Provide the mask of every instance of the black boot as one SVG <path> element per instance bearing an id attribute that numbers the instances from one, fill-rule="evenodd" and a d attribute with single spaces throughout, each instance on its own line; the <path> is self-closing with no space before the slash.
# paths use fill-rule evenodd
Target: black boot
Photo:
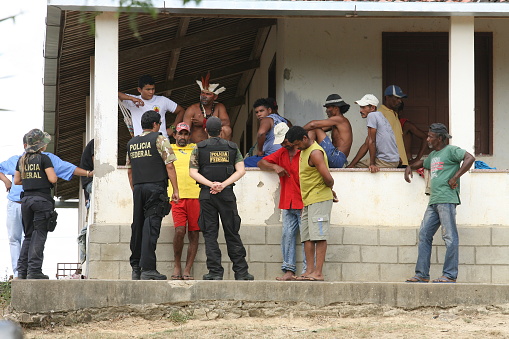
<path id="1" fill-rule="evenodd" d="M 140 280 L 141 272 L 141 268 L 138 266 L 133 266 L 132 269 L 132 280 Z"/>
<path id="2" fill-rule="evenodd" d="M 141 280 L 167 280 L 167 276 L 159 273 L 157 270 L 149 270 L 145 271 L 142 271 L 141 274 Z"/>

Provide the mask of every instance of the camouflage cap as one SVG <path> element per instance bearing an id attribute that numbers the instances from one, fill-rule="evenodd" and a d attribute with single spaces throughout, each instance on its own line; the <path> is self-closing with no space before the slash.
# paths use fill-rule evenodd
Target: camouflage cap
<path id="1" fill-rule="evenodd" d="M 32 129 L 32 130 L 28 132 L 25 136 L 24 140 L 26 140 L 27 147 L 26 148 L 26 152 L 31 153 L 37 152 L 39 150 L 48 144 L 51 140 L 51 136 L 47 133 L 39 129 Z"/>

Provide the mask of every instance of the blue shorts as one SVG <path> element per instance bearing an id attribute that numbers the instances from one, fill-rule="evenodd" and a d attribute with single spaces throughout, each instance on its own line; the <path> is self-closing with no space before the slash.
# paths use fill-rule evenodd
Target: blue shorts
<path id="1" fill-rule="evenodd" d="M 324 149 L 324 150 L 327 155 L 329 168 L 343 168 L 344 164 L 345 164 L 347 159 L 344 153 L 336 149 L 332 143 L 330 138 L 327 135 L 319 145 Z"/>
<path id="2" fill-rule="evenodd" d="M 257 156 L 251 156 L 244 159 L 244 163 L 245 167 L 257 167 L 257 164 L 262 158 L 263 160 L 263 156 L 259 156 L 255 155 Z"/>

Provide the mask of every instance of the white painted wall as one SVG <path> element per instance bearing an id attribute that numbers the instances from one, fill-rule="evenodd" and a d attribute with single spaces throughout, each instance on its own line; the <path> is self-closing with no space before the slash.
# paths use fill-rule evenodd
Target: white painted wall
<path id="1" fill-rule="evenodd" d="M 509 127 L 508 110 L 507 106 L 509 89 L 509 19 L 501 19 L 491 18 L 487 19 L 475 19 L 475 30 L 479 32 L 493 32 L 493 125 L 494 129 L 493 134 L 493 156 L 476 157 L 499 169 L 509 169 L 509 153 L 506 146 L 509 145 L 509 134 L 507 131 Z"/>
<path id="2" fill-rule="evenodd" d="M 331 171 L 335 181 L 334 189 L 340 201 L 333 206 L 331 220 L 334 225 L 375 226 L 415 226 L 420 224 L 429 198 L 424 193 L 424 180 L 415 173 L 411 184 L 404 182 L 403 170 L 383 170 L 376 174 L 372 174 L 363 169 L 338 169 Z M 467 173 L 461 179 L 461 204 L 457 210 L 457 224 L 466 226 L 501 225 L 509 225 L 505 210 L 499 207 L 508 203 L 509 179 L 507 171 L 497 173 Z M 271 225 L 280 223 L 280 211 L 277 207 L 279 200 L 279 178 L 272 172 L 248 169 L 246 175 L 240 179 L 234 189 L 237 197 L 239 214 L 243 225 Z M 132 223 L 132 193 L 128 182 L 126 169 L 118 169 L 111 174 L 111 179 L 118 184 L 111 188 L 107 197 L 103 198 L 104 206 L 99 207 L 107 219 L 103 223 L 116 225 Z M 164 218 L 163 223 L 167 225 L 173 223 L 171 215 Z"/>

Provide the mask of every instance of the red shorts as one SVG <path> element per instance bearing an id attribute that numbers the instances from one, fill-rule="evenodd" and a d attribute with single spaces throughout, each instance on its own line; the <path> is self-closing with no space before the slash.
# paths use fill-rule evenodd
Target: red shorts
<path id="1" fill-rule="evenodd" d="M 188 226 L 188 231 L 199 231 L 198 221 L 200 213 L 200 208 L 199 199 L 187 199 L 183 198 L 185 199 L 180 199 L 176 205 L 173 201 L 172 204 L 172 215 L 175 227 L 184 226 Z"/>

